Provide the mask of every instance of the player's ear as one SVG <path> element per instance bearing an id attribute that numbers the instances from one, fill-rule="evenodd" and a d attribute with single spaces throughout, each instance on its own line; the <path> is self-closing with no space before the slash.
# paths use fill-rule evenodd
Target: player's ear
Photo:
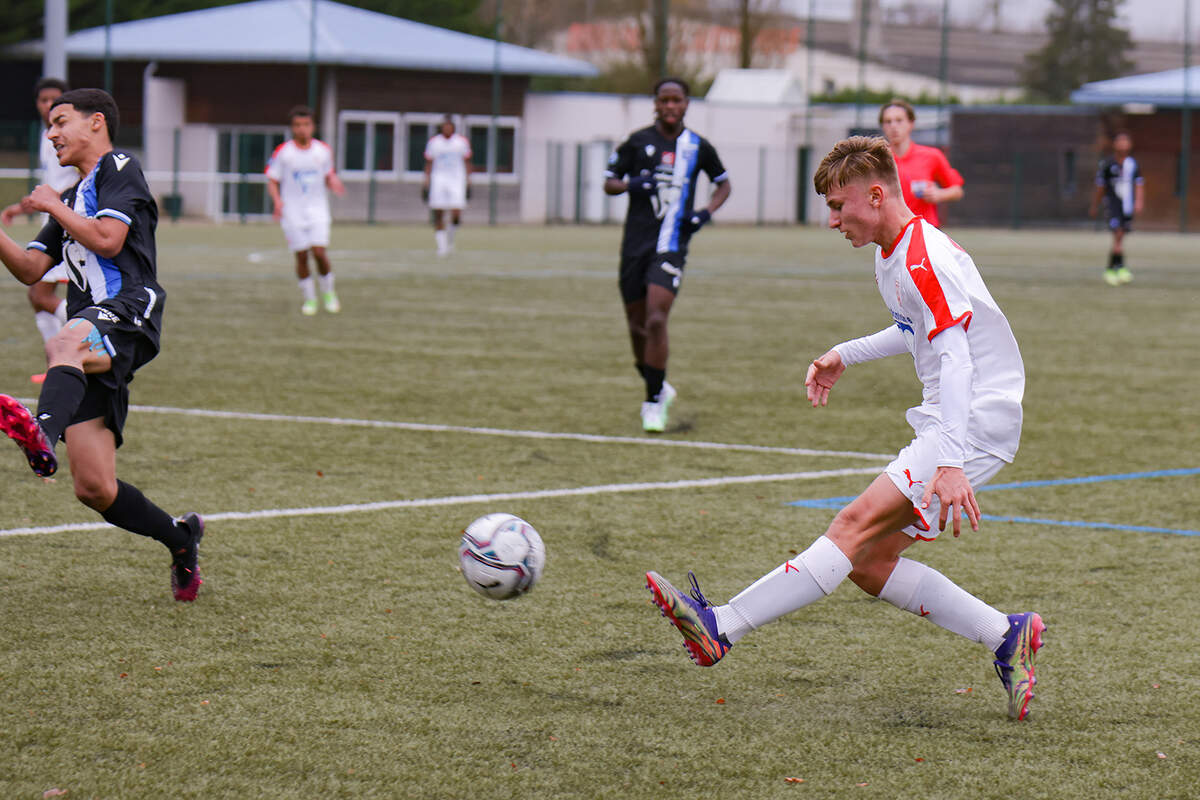
<path id="1" fill-rule="evenodd" d="M 877 209 L 881 207 L 884 196 L 884 189 L 882 185 L 878 183 L 874 183 L 870 185 L 868 192 L 870 205 Z"/>

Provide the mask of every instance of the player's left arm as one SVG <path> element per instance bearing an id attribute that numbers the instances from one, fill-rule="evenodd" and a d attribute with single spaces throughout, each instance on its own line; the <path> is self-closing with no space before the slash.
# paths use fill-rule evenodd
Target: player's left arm
<path id="1" fill-rule="evenodd" d="M 706 210 L 712 215 L 724 204 L 731 194 L 731 183 L 728 173 L 724 167 L 715 149 L 706 139 L 701 142 L 700 157 L 700 167 L 714 185 Z"/>
<path id="2" fill-rule="evenodd" d="M 1134 214 L 1139 216 L 1142 212 L 1145 198 L 1144 180 L 1140 172 L 1140 165 L 1135 167 L 1134 180 Z"/>
<path id="3" fill-rule="evenodd" d="M 936 187 L 926 191 L 933 203 L 938 204 L 956 202 L 962 199 L 964 195 L 964 180 L 961 174 L 951 166 L 944 154 L 937 150 L 939 156 L 934 172 Z"/>
<path id="4" fill-rule="evenodd" d="M 325 185 L 336 195 L 340 197 L 345 196 L 345 185 L 336 172 L 333 161 L 332 152 L 326 147 L 325 149 L 327 154 L 326 171 L 324 179 Z"/>
<path id="5" fill-rule="evenodd" d="M 62 202 L 60 195 L 52 188 L 44 184 L 36 187 L 29 197 L 29 205 L 36 211 L 47 213 L 58 222 L 71 238 L 90 251 L 105 258 L 113 258 L 123 249 L 131 221 L 129 217 L 111 209 L 101 209 L 96 217 L 84 217 Z"/>
<path id="6" fill-rule="evenodd" d="M 930 342 L 940 361 L 939 402 L 941 413 L 937 469 L 922 498 L 922 508 L 926 508 L 935 493 L 940 501 L 939 530 L 945 530 L 948 516 L 952 519 L 953 536 L 959 537 L 963 512 L 968 517 L 972 530 L 978 530 L 980 511 L 974 492 L 963 470 L 967 449 L 966 436 L 970 406 L 970 396 L 973 368 L 967 334 L 962 321 L 941 331 Z"/>

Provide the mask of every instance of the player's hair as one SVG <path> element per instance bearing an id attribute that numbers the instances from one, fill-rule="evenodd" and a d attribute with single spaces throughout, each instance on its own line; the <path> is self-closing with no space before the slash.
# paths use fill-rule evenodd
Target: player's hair
<path id="1" fill-rule="evenodd" d="M 1133 138 L 1129 130 L 1123 128 L 1121 129 L 1117 129 L 1112 132 L 1110 136 L 1110 141 L 1113 142 L 1119 137 L 1123 136 L 1131 140 L 1131 144 Z"/>
<path id="2" fill-rule="evenodd" d="M 51 106 L 51 109 L 64 104 L 71 105 L 78 111 L 86 115 L 100 113 L 104 116 L 110 143 L 115 144 L 119 127 L 119 113 L 114 99 L 108 92 L 97 88 L 84 88 L 65 91 Z"/>
<path id="3" fill-rule="evenodd" d="M 899 107 L 905 111 L 909 121 L 915 122 L 915 111 L 913 106 L 907 101 L 901 98 L 893 98 L 881 106 L 878 117 L 878 121 L 882 126 L 884 113 L 888 108 L 895 107 Z"/>
<path id="4" fill-rule="evenodd" d="M 671 84 L 677 84 L 683 91 L 685 98 L 690 97 L 690 88 L 687 82 L 680 78 L 676 77 L 665 77 L 658 81 L 653 88 L 652 95 L 656 97 L 659 91 L 664 85 Z"/>
<path id="5" fill-rule="evenodd" d="M 814 174 L 814 187 L 818 195 L 824 196 L 833 189 L 863 178 L 877 178 L 885 183 L 899 195 L 900 187 L 897 167 L 887 140 L 882 137 L 855 136 L 839 141 L 824 158 Z"/>
<path id="6" fill-rule="evenodd" d="M 56 89 L 61 92 L 65 93 L 69 90 L 69 86 L 66 81 L 53 77 L 43 77 L 35 83 L 34 92 L 35 99 L 43 90 L 50 89 Z"/>
<path id="7" fill-rule="evenodd" d="M 312 109 L 304 105 L 298 105 L 291 108 L 288 113 L 288 121 L 290 125 L 296 118 L 301 117 L 314 118 L 314 113 Z"/>

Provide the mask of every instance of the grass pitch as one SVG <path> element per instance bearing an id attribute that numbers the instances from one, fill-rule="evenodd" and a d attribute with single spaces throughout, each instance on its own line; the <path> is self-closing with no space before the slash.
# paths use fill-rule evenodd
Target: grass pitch
<path id="1" fill-rule="evenodd" d="M 43 484 L 12 448 L 0 467 L 0 798 L 36 798 L 55 788 L 73 798 L 254 797 L 1194 798 L 1200 781 L 1200 599 L 1200 488 L 1196 474 L 1151 474 L 1200 467 L 1197 237 L 1139 233 L 1127 240 L 1134 284 L 1114 290 L 1101 282 L 1105 234 L 956 230 L 1010 318 L 1027 362 L 1026 422 L 1020 454 L 997 485 L 1122 474 L 1127 479 L 1039 485 L 980 493 L 984 514 L 1044 523 L 985 520 L 982 530 L 910 550 L 1001 610 L 1039 610 L 1049 625 L 1031 721 L 1012 724 L 985 650 L 843 585 L 832 597 L 751 635 L 714 669 L 694 668 L 641 585 L 649 567 L 681 583 L 691 567 L 712 599 L 722 601 L 822 533 L 834 511 L 789 503 L 858 493 L 870 475 L 796 476 L 878 466 L 911 438 L 902 411 L 920 400 L 911 365 L 899 357 L 849 370 L 825 410 L 807 408 L 801 387 L 807 362 L 836 342 L 889 324 L 873 283 L 870 258 L 824 230 L 713 228 L 698 236 L 672 322 L 671 380 L 681 391 L 666 442 L 756 445 L 760 450 L 640 444 L 639 394 L 616 289 L 617 228 L 464 228 L 455 257 L 436 260 L 427 228 L 337 227 L 332 251 L 344 313 L 305 319 L 277 228 L 179 225 L 160 229 L 160 278 L 168 292 L 163 353 L 136 377 L 131 414 L 118 472 L 174 514 L 196 509 L 211 519 L 201 555 L 205 584 L 195 605 L 170 600 L 166 555 L 156 543 L 116 530 L 35 531 L 98 519 L 73 499 L 67 470 Z M 509 603 L 488 602 L 468 589 L 455 568 L 458 531 L 477 515 L 504 509 L 528 518 L 547 541 L 548 570 L 531 595 Z M 42 355 L 21 286 L 0 291 L 0 390 L 29 398 Z M 499 435 L 507 431 L 592 434 L 592 439 Z M 355 419 L 414 424 L 403 428 L 347 424 Z M 800 454 L 786 448 L 861 454 Z"/>

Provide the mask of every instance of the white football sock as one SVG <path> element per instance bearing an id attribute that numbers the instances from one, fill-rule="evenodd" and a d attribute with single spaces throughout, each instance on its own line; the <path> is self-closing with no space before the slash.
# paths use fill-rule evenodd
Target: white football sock
<path id="1" fill-rule="evenodd" d="M 311 300 L 315 301 L 316 297 L 316 282 L 311 275 L 307 278 L 299 279 L 298 284 L 305 301 Z"/>
<path id="2" fill-rule="evenodd" d="M 35 314 L 35 323 L 44 340 L 47 341 L 59 332 L 63 326 L 63 322 L 59 320 L 58 316 L 54 313 L 39 310 Z"/>
<path id="3" fill-rule="evenodd" d="M 441 230 L 435 230 L 435 239 L 437 246 L 437 250 L 439 254 L 443 254 L 447 252 L 449 248 L 449 235 L 447 230 L 443 229 Z"/>
<path id="4" fill-rule="evenodd" d="M 1008 617 L 959 587 L 935 569 L 916 561 L 901 558 L 880 593 L 879 598 L 907 611 L 922 617 L 945 629 L 987 646 L 993 652 L 1000 646 L 1009 628 Z"/>
<path id="5" fill-rule="evenodd" d="M 331 270 L 328 274 L 322 275 L 318 275 L 319 286 L 322 293 L 332 293 L 334 290 L 334 274 Z"/>
<path id="6" fill-rule="evenodd" d="M 773 570 L 730 600 L 728 605 L 715 608 L 718 630 L 732 644 L 749 632 L 816 601 L 831 593 L 851 572 L 851 562 L 831 540 L 822 535 L 800 555 Z"/>

